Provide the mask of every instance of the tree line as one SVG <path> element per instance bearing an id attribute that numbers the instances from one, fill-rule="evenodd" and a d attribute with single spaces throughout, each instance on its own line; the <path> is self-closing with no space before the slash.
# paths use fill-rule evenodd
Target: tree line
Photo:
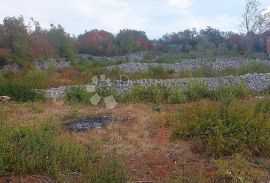
<path id="1" fill-rule="evenodd" d="M 2 24 L 0 24 L 0 65 L 2 65 L 14 62 L 24 66 L 30 63 L 26 61 L 31 61 L 42 58 L 53 58 L 64 57 L 68 59 L 74 58 L 78 53 L 83 54 L 87 54 L 101 56 L 110 56 L 126 54 L 132 52 L 150 50 L 152 49 L 152 44 L 143 31 L 125 29 L 120 31 L 116 36 L 109 32 L 102 30 L 97 30 L 85 31 L 85 33 L 75 37 L 66 32 L 64 28 L 60 25 L 56 26 L 52 24 L 49 29 L 42 28 L 39 23 L 33 19 L 31 19 L 31 25 L 33 26 L 26 25 L 23 16 L 18 17 L 5 17 Z"/>
<path id="2" fill-rule="evenodd" d="M 242 23 L 243 33 L 226 32 L 210 27 L 197 31 L 196 29 L 189 29 L 175 33 L 167 34 L 156 40 L 149 40 L 145 32 L 136 30 L 126 29 L 122 30 L 116 35 L 103 30 L 94 30 L 86 31 L 78 36 L 73 36 L 66 32 L 64 28 L 60 25 L 55 26 L 51 24 L 49 29 L 42 28 L 39 23 L 31 18 L 31 24 L 26 25 L 23 16 L 15 17 L 6 17 L 0 25 L 0 65 L 11 63 L 16 63 L 23 66 L 27 66 L 31 61 L 42 58 L 53 58 L 64 57 L 68 59 L 73 59 L 78 54 L 87 54 L 99 56 L 109 56 L 122 55 L 133 52 L 142 51 L 150 51 L 163 52 L 177 54 L 190 54 L 195 52 L 199 53 L 216 54 L 237 54 L 241 55 L 254 54 L 266 54 L 267 37 L 270 36 L 270 13 L 263 9 L 259 9 L 259 0 L 246 0 L 246 4 Z"/>

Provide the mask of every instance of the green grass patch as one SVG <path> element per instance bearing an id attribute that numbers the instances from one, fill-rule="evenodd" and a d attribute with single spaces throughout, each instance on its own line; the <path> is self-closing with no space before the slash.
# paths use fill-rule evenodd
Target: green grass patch
<path id="1" fill-rule="evenodd" d="M 23 82 L 12 81 L 8 81 L 7 80 L 0 82 L 0 96 L 7 96 L 11 97 L 12 100 L 19 102 L 25 102 L 32 101 L 43 100 L 44 98 L 44 94 L 41 92 L 34 91 L 34 89 L 28 85 Z"/>
<path id="2" fill-rule="evenodd" d="M 269 152 L 270 148 L 270 117 L 261 113 L 257 113 L 256 106 L 252 103 L 243 102 L 235 100 L 224 100 L 217 102 L 202 101 L 192 104 L 185 105 L 172 121 L 172 136 L 175 138 L 182 138 L 200 140 L 205 145 L 207 153 L 215 157 L 227 156 L 230 155 L 247 150 L 255 154 L 261 154 Z"/>
<path id="3" fill-rule="evenodd" d="M 60 126 L 58 122 L 52 120 L 47 122 L 29 126 L 17 125 L 9 125 L 5 123 L 5 117 L 1 114 L 5 114 L 4 107 L 0 107 L 0 155 L 0 176 L 8 175 L 11 173 L 21 176 L 37 174 L 41 173 L 51 177 L 59 182 L 71 182 L 73 179 L 76 172 L 76 180 L 80 182 L 124 182 L 128 180 L 129 176 L 128 169 L 124 167 L 123 163 L 117 157 L 108 155 L 104 156 L 109 158 L 101 158 L 101 154 L 95 151 L 93 145 L 78 142 L 67 139 L 61 136 Z"/>

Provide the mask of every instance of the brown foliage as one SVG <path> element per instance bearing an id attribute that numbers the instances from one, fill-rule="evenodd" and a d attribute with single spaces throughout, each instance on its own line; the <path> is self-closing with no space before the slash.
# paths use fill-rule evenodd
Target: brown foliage
<path id="1" fill-rule="evenodd" d="M 47 57 L 52 56 L 53 52 L 53 47 L 51 43 L 49 41 L 46 35 L 42 34 L 32 34 L 31 36 L 30 34 L 29 45 L 30 49 L 29 51 L 29 55 L 32 60 L 34 59 Z"/>
<path id="2" fill-rule="evenodd" d="M 11 60 L 12 56 L 11 51 L 10 49 L 2 48 L 0 48 L 0 66 L 2 64 L 6 64 L 7 63 Z"/>
<path id="3" fill-rule="evenodd" d="M 78 43 L 79 52 L 84 53 L 96 55 L 113 55 L 118 53 L 119 51 L 115 42 L 113 34 L 110 33 L 102 30 L 92 30 L 87 32 L 86 32 L 82 35 L 79 36 Z"/>

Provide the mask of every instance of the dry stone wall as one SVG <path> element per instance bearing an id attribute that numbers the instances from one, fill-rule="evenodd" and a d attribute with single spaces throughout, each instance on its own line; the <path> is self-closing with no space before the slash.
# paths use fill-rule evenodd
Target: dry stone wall
<path id="1" fill-rule="evenodd" d="M 250 61 L 243 59 L 234 59 L 230 60 L 226 59 L 223 59 L 219 58 L 221 59 L 217 59 L 214 61 L 205 61 L 201 59 L 196 59 L 188 60 L 181 62 L 169 64 L 165 63 L 126 63 L 115 66 L 109 66 L 108 69 L 110 70 L 114 68 L 118 68 L 121 70 L 129 73 L 142 72 L 148 71 L 150 68 L 157 67 L 162 67 L 164 70 L 169 71 L 167 70 L 172 70 L 176 72 L 185 71 L 193 71 L 202 68 L 207 68 L 215 71 L 219 71 L 231 68 L 236 69 L 240 68 L 242 66 L 250 64 L 265 65 L 269 65 L 270 67 L 270 61 L 264 61 L 258 60 L 254 61 Z"/>
<path id="2" fill-rule="evenodd" d="M 247 86 L 250 90 L 258 92 L 264 91 L 270 87 L 270 73 L 265 73 L 263 74 L 247 74 L 240 76 L 229 76 L 221 77 L 199 78 L 185 78 L 181 79 L 161 80 L 157 80 L 147 79 L 131 81 L 121 81 L 117 80 L 110 83 L 113 89 L 119 94 L 121 94 L 128 91 L 135 86 L 149 87 L 155 85 L 164 85 L 168 87 L 178 87 L 182 89 L 182 90 L 186 90 L 189 84 L 195 80 L 205 83 L 209 89 L 215 89 L 221 86 L 228 86 L 234 84 L 243 84 Z M 48 98 L 57 99 L 61 98 L 64 94 L 67 89 L 72 86 L 61 86 L 61 87 L 45 90 L 45 93 Z M 104 84 L 104 82 L 99 82 L 99 87 L 102 87 Z M 86 87 L 90 85 L 88 85 L 82 85 Z"/>

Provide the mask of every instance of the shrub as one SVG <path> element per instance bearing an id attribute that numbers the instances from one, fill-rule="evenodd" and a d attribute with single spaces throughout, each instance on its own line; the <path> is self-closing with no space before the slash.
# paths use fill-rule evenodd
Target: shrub
<path id="1" fill-rule="evenodd" d="M 239 69 L 239 75 L 241 75 L 249 73 L 266 73 L 270 72 L 270 66 L 266 64 L 261 64 L 253 63 L 251 62 L 250 64 L 242 66 Z"/>
<path id="2" fill-rule="evenodd" d="M 31 88 L 35 89 L 46 88 L 48 85 L 48 78 L 46 72 L 42 71 L 29 71 L 26 76 L 24 80 L 24 83 L 28 85 Z"/>
<path id="3" fill-rule="evenodd" d="M 64 97 L 65 101 L 72 104 L 73 103 L 78 103 L 91 104 L 91 97 L 93 94 L 94 93 L 90 93 L 84 88 L 86 87 L 80 86 L 76 86 L 69 88 L 66 92 Z"/>
<path id="4" fill-rule="evenodd" d="M 3 82 L 5 80 L 4 73 L 1 69 L 0 71 L 0 82 Z"/>
<path id="5" fill-rule="evenodd" d="M 44 99 L 44 97 L 43 93 L 35 91 L 30 87 L 25 84 L 25 83 L 13 81 L 7 81 L 7 80 L 0 83 L 0 95 L 5 95 L 11 97 L 11 99 L 20 102 L 24 102 L 40 100 Z"/>
<path id="6" fill-rule="evenodd" d="M 251 93 L 244 84 L 233 84 L 229 86 L 222 86 L 213 91 L 213 95 L 217 100 L 222 101 L 225 99 L 231 98 L 232 99 L 244 99 L 251 95 Z"/>
<path id="7" fill-rule="evenodd" d="M 163 78 L 163 76 L 165 72 L 164 68 L 160 66 L 158 67 L 151 67 L 148 71 L 148 75 L 152 78 Z"/>
<path id="8" fill-rule="evenodd" d="M 4 123 L 2 123 L 0 118 L 0 168 L 0 176 L 6 175 L 11 173 L 15 175 L 25 176 L 23 175 L 43 173 L 54 178 L 59 182 L 69 182 L 73 180 L 75 173 L 80 176 L 76 177 L 77 182 L 80 178 L 82 182 L 125 182 L 128 178 L 128 170 L 120 160 L 115 157 L 108 155 L 109 158 L 100 158 L 99 154 L 96 153 L 91 144 L 80 143 L 61 137 L 60 132 L 60 127 L 58 122 L 51 120 L 47 122 L 33 126 L 16 126 Z"/>
<path id="9" fill-rule="evenodd" d="M 224 117 L 224 115 L 227 115 L 227 110 L 229 105 L 233 100 L 238 99 L 243 99 L 248 97 L 251 93 L 245 86 L 246 85 L 240 84 L 241 85 L 232 84 L 234 85 L 226 86 L 222 86 L 211 92 L 210 97 L 211 98 L 219 101 L 220 103 L 221 116 Z"/>
<path id="10" fill-rule="evenodd" d="M 229 158 L 223 158 L 215 161 L 216 167 L 217 165 L 218 170 L 213 182 L 265 182 L 269 176 L 267 171 L 263 170 L 259 167 L 254 164 L 247 158 L 241 154 L 237 154 Z"/>
<path id="11" fill-rule="evenodd" d="M 150 100 L 148 101 L 150 102 L 160 103 L 167 100 L 169 95 L 169 92 L 167 87 L 163 85 L 155 85 L 157 86 L 152 86 L 148 88 L 147 87 L 147 92 L 148 98 L 146 98 L 146 100 Z"/>
<path id="12" fill-rule="evenodd" d="M 174 104 L 178 104 L 182 103 L 186 100 L 186 96 L 184 94 L 181 90 L 180 88 L 175 87 L 171 89 L 169 93 L 168 100 L 169 103 Z"/>
<path id="13" fill-rule="evenodd" d="M 224 104 L 229 103 L 235 99 L 243 99 L 249 96 L 252 93 L 243 85 L 234 85 L 227 87 L 224 86 L 212 91 L 210 91 L 206 85 L 201 82 L 194 81 L 189 85 L 187 90 L 183 92 L 178 86 L 173 87 L 164 85 L 155 85 L 149 87 L 137 86 L 134 87 L 129 91 L 118 98 L 121 102 L 139 102 L 144 101 L 156 103 L 162 103 L 166 102 L 172 104 L 179 104 L 184 102 L 187 100 L 191 100 L 195 101 L 201 99 L 208 98 L 220 101 Z"/>
<path id="14" fill-rule="evenodd" d="M 117 98 L 123 102 L 139 102 L 145 99 L 147 97 L 145 97 L 147 93 L 147 89 L 145 87 L 137 86 L 136 86 L 131 89 L 131 90 L 120 96 Z"/>
<path id="15" fill-rule="evenodd" d="M 268 88 L 263 91 L 263 93 L 270 94 L 270 85 Z"/>
<path id="16" fill-rule="evenodd" d="M 1 139 L 0 148 L 0 175 L 3 175 L 7 172 L 13 172 L 17 174 L 24 175 L 30 173 L 32 174 L 42 172 L 58 177 L 61 172 L 64 173 L 78 171 L 78 172 L 82 171 L 90 165 L 96 159 L 96 155 L 90 145 L 84 145 L 77 143 L 73 143 L 63 139 L 59 135 L 59 127 L 56 122 L 52 121 L 36 126 L 29 127 L 11 126 L 0 125 L 0 135 Z"/>
<path id="17" fill-rule="evenodd" d="M 153 111 L 157 112 L 161 112 L 162 111 L 162 107 L 160 103 L 158 102 L 154 103 L 154 105 L 152 107 Z"/>
<path id="18" fill-rule="evenodd" d="M 270 119 L 261 115 L 257 114 L 254 106 L 245 104 L 238 102 L 232 102 L 225 106 L 221 103 L 213 102 L 207 102 L 203 101 L 195 104 L 191 104 L 183 108 L 176 117 L 173 125 L 173 129 L 172 133 L 173 137 L 177 137 L 193 139 L 201 139 L 205 145 L 208 153 L 213 156 L 216 157 L 231 155 L 235 153 L 243 151 L 247 149 L 254 153 L 262 153 L 270 150 L 270 133 L 269 129 Z"/>
<path id="19" fill-rule="evenodd" d="M 89 173 L 89 177 L 87 182 L 92 183 L 92 182 L 105 183 L 109 183 L 107 182 L 113 183 L 117 183 L 124 182 L 130 179 L 129 172 L 128 170 L 121 161 L 120 161 L 114 156 L 107 156 L 109 157 L 105 157 L 99 165 L 94 170 Z"/>
<path id="20" fill-rule="evenodd" d="M 137 102 L 144 101 L 158 103 L 162 102 L 167 101 L 169 94 L 169 92 L 166 86 L 161 85 L 157 85 L 155 86 L 151 86 L 147 88 L 146 87 L 138 86 L 133 87 L 132 89 L 121 97 L 119 98 L 122 98 L 122 101 L 127 102 Z"/>
<path id="21" fill-rule="evenodd" d="M 208 89 L 208 87 L 202 82 L 197 80 L 193 80 L 195 81 L 192 81 L 189 85 L 187 89 L 186 94 L 189 100 L 197 100 L 203 98 L 205 98 L 209 96 L 210 92 Z"/>
<path id="22" fill-rule="evenodd" d="M 259 100 L 256 105 L 256 111 L 263 114 L 270 114 L 270 100 L 268 97 L 267 99 Z"/>
<path id="23" fill-rule="evenodd" d="M 217 103 L 212 103 L 210 106 L 210 102 L 203 101 L 198 104 L 192 104 L 183 106 L 183 107 L 179 113 L 175 116 L 175 119 L 170 119 L 173 123 L 173 131 L 172 133 L 173 137 L 179 137 L 188 138 L 199 137 L 197 138 L 204 137 L 207 133 L 211 136 L 213 123 L 218 120 L 219 116 L 217 108 Z M 199 122 L 200 118 L 202 118 L 203 122 Z M 172 121 L 177 120 L 174 122 Z"/>

